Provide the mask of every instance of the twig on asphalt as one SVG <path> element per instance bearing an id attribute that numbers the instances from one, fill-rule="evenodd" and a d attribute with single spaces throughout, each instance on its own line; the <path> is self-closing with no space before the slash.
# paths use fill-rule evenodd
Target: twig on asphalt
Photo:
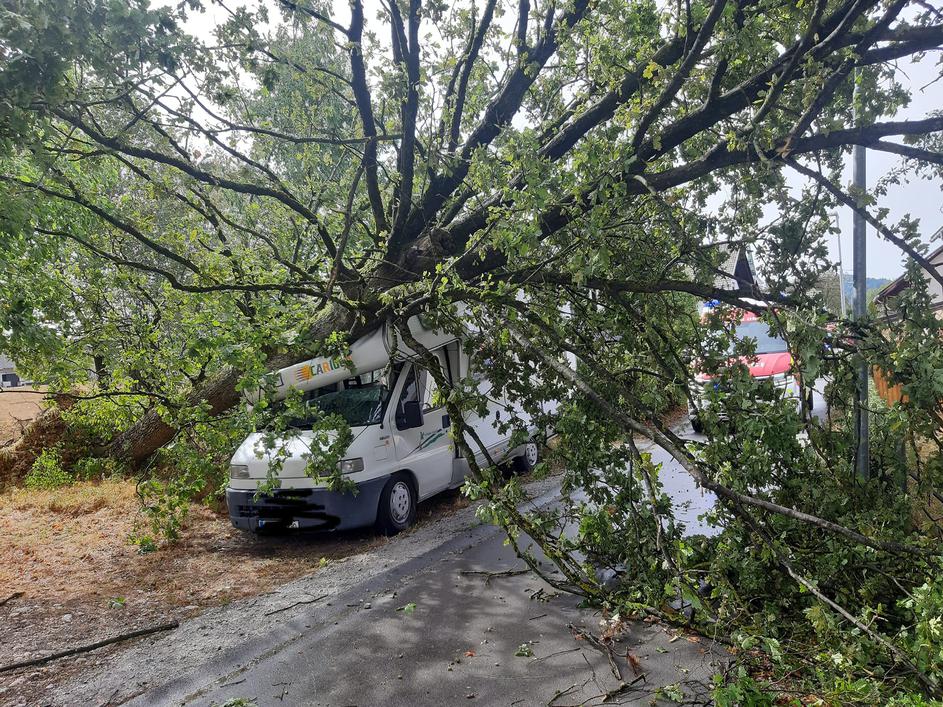
<path id="1" fill-rule="evenodd" d="M 278 613 L 282 612 L 297 606 L 315 603 L 330 596 L 329 594 L 324 594 L 315 598 L 307 600 L 302 600 L 270 611 L 265 613 L 265 616 L 269 616 Z"/>
<path id="2" fill-rule="evenodd" d="M 625 683 L 621 671 L 615 658 L 616 654 L 609 645 L 591 634 L 580 629 L 572 624 L 567 625 L 575 637 L 579 637 L 586 641 L 589 645 L 605 655 L 609 663 L 613 677 L 621 684 Z"/>
<path id="3" fill-rule="evenodd" d="M 534 659 L 530 662 L 535 663 L 550 659 L 550 658 L 564 654 L 571 653 L 577 651 L 582 650 L 582 647 L 578 646 L 573 648 L 559 651 L 540 657 Z"/>
<path id="4" fill-rule="evenodd" d="M 486 577 L 485 584 L 489 584 L 491 580 L 497 577 L 508 577 L 522 575 L 531 571 L 528 567 L 523 569 L 499 571 L 500 572 L 495 572 L 472 570 L 460 570 L 458 574 L 467 576 L 474 575 L 478 575 Z"/>
<path id="5" fill-rule="evenodd" d="M 556 707 L 553 703 L 558 699 L 566 695 L 570 692 L 578 687 L 577 683 L 573 683 L 571 686 L 564 690 L 560 691 L 558 690 L 547 704 L 547 707 Z"/>
<path id="6" fill-rule="evenodd" d="M 49 654 L 41 657 L 8 664 L 0 667 L 0 673 L 7 672 L 24 667 L 43 664 L 54 660 L 95 650 L 108 645 L 155 633 L 172 630 L 178 627 L 179 623 L 175 620 L 170 622 L 129 632 L 93 643 Z"/>

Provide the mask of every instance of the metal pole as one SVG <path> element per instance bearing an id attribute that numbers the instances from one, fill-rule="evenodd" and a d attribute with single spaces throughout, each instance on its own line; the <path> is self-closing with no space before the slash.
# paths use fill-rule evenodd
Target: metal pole
<path id="1" fill-rule="evenodd" d="M 843 319 L 847 314 L 847 310 L 846 297 L 844 289 L 844 274 L 840 264 L 836 264 L 836 272 L 838 281 L 840 284 L 839 295 L 840 293 L 840 315 Z"/>
<path id="2" fill-rule="evenodd" d="M 859 480 L 866 481 L 870 475 L 869 449 L 868 400 L 868 387 L 869 379 L 867 362 L 862 360 L 858 365 L 855 404 L 854 408 L 857 431 L 856 473 Z M 856 210 L 853 215 L 853 278 L 854 284 L 853 317 L 856 321 L 867 317 L 866 291 L 866 221 Z M 866 190 L 866 152 L 863 146 L 855 145 L 853 149 L 853 184 L 856 192 L 855 196 L 859 201 Z M 856 81 L 853 99 L 855 125 L 861 124 L 860 95 L 857 82 L 858 76 L 857 71 L 855 77 Z"/>
<path id="3" fill-rule="evenodd" d="M 841 234 L 840 228 L 838 224 L 837 214 L 835 214 L 836 227 L 838 227 L 839 232 L 837 237 L 838 255 L 838 265 L 837 263 L 840 300 L 840 316 L 844 318 L 847 314 L 846 298 L 844 284 L 844 270 L 842 253 Z"/>

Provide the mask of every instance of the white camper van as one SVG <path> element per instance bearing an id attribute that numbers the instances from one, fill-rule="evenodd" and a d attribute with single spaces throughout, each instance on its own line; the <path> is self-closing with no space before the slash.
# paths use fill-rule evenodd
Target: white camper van
<path id="1" fill-rule="evenodd" d="M 459 454 L 449 435 L 451 423 L 444 407 L 434 404 L 436 384 L 431 374 L 417 363 L 415 353 L 399 341 L 394 348 L 392 334 L 385 326 L 352 344 L 348 360 L 314 359 L 278 371 L 277 397 L 284 398 L 292 387 L 304 393 L 307 404 L 324 412 L 340 414 L 350 426 L 354 437 L 340 464 L 340 471 L 356 484 L 357 493 L 333 491 L 305 473 L 314 435 L 301 424 L 298 433 L 286 437 L 280 449 L 265 451 L 261 432 L 250 435 L 232 456 L 227 501 L 233 525 L 249 530 L 284 528 L 343 529 L 373 525 L 386 534 L 397 533 L 414 523 L 418 502 L 447 489 L 459 487 L 469 469 L 468 461 Z M 486 362 L 466 355 L 457 337 L 428 330 L 414 316 L 409 323 L 412 336 L 435 356 L 453 381 L 471 376 L 490 400 L 485 418 L 469 412 L 465 420 L 477 432 L 493 461 L 512 461 L 526 471 L 538 462 L 538 446 L 533 438 L 527 443 L 509 450 L 509 435 L 498 432 L 499 420 L 506 422 L 511 416 L 527 420 L 519 407 L 491 394 Z M 284 460 L 278 475 L 279 489 L 258 497 L 259 484 L 266 479 L 274 453 Z M 485 463 L 485 453 L 475 449 L 478 463 Z"/>

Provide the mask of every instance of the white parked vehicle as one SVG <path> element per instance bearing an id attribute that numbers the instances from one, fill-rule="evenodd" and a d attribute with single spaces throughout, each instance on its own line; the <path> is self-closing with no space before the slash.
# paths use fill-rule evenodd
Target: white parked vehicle
<path id="1" fill-rule="evenodd" d="M 272 528 L 305 528 L 331 530 L 374 525 L 388 535 L 403 530 L 415 522 L 417 503 L 442 491 L 460 486 L 469 470 L 468 460 L 460 456 L 450 436 L 451 422 L 443 406 L 435 404 L 436 384 L 431 374 L 417 363 L 415 354 L 399 340 L 396 347 L 386 325 L 352 344 L 348 360 L 317 358 L 278 371 L 276 398 L 284 398 L 292 387 L 304 393 L 306 404 L 323 412 L 340 414 L 350 426 L 354 437 L 339 465 L 341 472 L 356 485 L 357 493 L 330 490 L 325 483 L 306 474 L 315 433 L 303 427 L 276 444 L 276 449 L 265 450 L 264 433 L 254 433 L 245 440 L 232 457 L 229 483 L 226 493 L 231 520 L 236 527 L 254 531 Z M 436 357 L 453 382 L 471 376 L 490 401 L 484 418 L 468 412 L 465 422 L 476 431 L 491 458 L 497 462 L 512 460 L 523 469 L 533 468 L 538 460 L 538 446 L 530 428 L 531 441 L 509 450 L 509 435 L 498 431 L 499 423 L 513 416 L 530 426 L 529 419 L 519 407 L 493 394 L 487 376 L 487 361 L 475 360 L 463 351 L 460 338 L 425 329 L 414 316 L 409 323 L 413 337 Z M 256 494 L 276 457 L 282 460 L 278 475 L 279 488 L 264 494 Z M 488 459 L 482 450 L 474 450 L 479 464 Z"/>

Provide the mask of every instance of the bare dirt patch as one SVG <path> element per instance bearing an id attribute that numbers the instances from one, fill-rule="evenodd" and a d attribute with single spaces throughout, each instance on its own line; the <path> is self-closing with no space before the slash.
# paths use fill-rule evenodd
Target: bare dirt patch
<path id="1" fill-rule="evenodd" d="M 31 388 L 24 387 L 13 389 L 0 389 L 0 433 L 0 447 L 11 443 L 21 436 L 26 425 L 34 419 L 43 409 L 44 394 Z"/>
<path id="2" fill-rule="evenodd" d="M 295 578 L 310 575 L 334 560 L 374 549 L 388 541 L 369 530 L 348 533 L 253 536 L 234 529 L 226 516 L 201 506 L 193 506 L 178 541 L 143 555 L 128 539 L 139 516 L 138 500 L 131 481 L 82 482 L 56 491 L 9 490 L 0 495 L 0 602 L 15 597 L 0 605 L 0 666 L 113 637 L 130 631 L 195 615 L 207 608 L 267 592 Z M 0 705 L 37 704 L 51 688 L 106 663 L 124 644 L 34 667 L 0 673 Z M 420 506 L 420 525 L 469 505 L 459 493 L 448 493 Z"/>

